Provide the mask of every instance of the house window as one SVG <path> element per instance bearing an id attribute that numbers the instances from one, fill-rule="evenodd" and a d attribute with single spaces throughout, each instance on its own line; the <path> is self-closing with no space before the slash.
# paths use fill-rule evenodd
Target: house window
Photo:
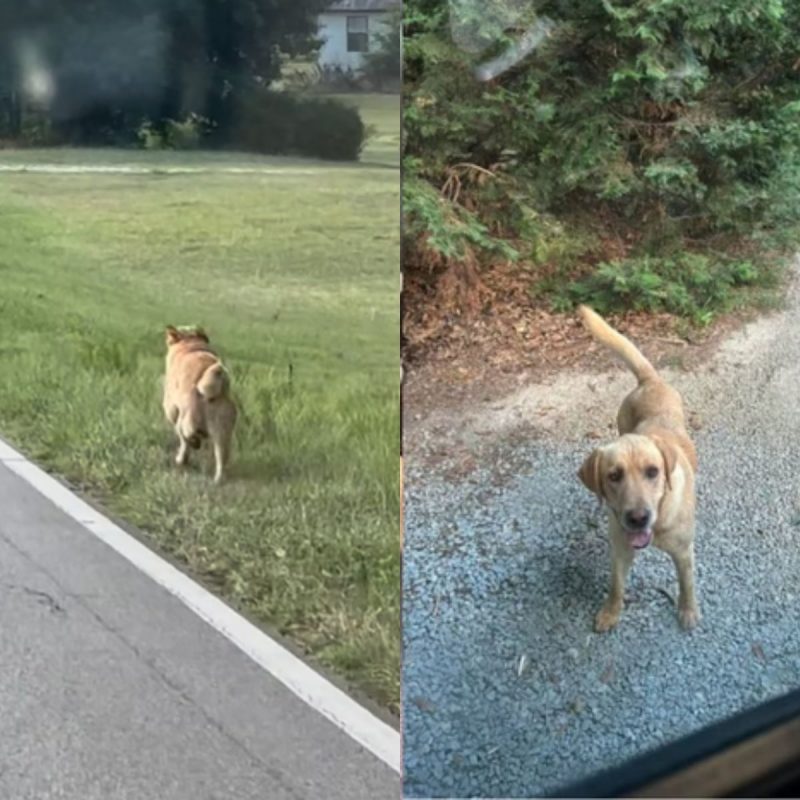
<path id="1" fill-rule="evenodd" d="M 354 52 L 363 53 L 368 52 L 369 48 L 368 35 L 368 16 L 347 16 L 347 48 L 348 52 Z"/>

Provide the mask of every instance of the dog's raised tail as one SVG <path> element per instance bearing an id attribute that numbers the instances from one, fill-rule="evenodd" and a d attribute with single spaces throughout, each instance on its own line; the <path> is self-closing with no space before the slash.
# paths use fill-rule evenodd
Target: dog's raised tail
<path id="1" fill-rule="evenodd" d="M 586 327 L 595 339 L 619 356 L 634 374 L 640 383 L 657 377 L 657 371 L 653 366 L 631 341 L 611 327 L 601 316 L 585 305 L 580 305 L 579 311 Z"/>
<path id="2" fill-rule="evenodd" d="M 221 396 L 226 390 L 228 386 L 228 374 L 224 367 L 220 362 L 216 362 L 207 368 L 200 378 L 197 384 L 197 390 L 202 397 L 208 401 L 212 401 Z"/>

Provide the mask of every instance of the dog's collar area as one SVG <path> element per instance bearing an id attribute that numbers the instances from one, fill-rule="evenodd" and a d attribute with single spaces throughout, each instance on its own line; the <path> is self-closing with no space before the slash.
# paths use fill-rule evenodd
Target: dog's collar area
<path id="1" fill-rule="evenodd" d="M 206 341 L 191 341 L 184 340 L 175 344 L 177 345 L 182 345 L 183 352 L 206 352 L 212 355 L 217 356 Z"/>

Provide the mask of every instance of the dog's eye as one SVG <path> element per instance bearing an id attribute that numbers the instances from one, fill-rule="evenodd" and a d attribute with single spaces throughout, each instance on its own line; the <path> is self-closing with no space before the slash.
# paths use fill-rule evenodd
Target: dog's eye
<path id="1" fill-rule="evenodd" d="M 623 470 L 620 468 L 616 468 L 609 473 L 609 480 L 616 483 L 622 480 L 623 474 Z"/>
<path id="2" fill-rule="evenodd" d="M 645 474 L 648 479 L 654 479 L 658 476 L 659 472 L 658 468 L 654 466 L 650 466 L 645 469 Z"/>

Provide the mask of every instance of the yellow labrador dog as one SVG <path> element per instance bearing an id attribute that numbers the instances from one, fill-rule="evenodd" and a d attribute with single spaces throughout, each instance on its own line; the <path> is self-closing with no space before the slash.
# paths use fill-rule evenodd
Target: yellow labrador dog
<path id="1" fill-rule="evenodd" d="M 582 305 L 579 310 L 584 323 L 595 339 L 621 358 L 638 380 L 638 385 L 623 401 L 616 416 L 620 437 L 611 444 L 597 448 L 587 457 L 579 471 L 580 480 L 610 507 L 609 526 L 612 555 L 611 591 L 595 620 L 595 631 L 608 631 L 617 624 L 622 610 L 625 579 L 636 553 L 652 543 L 669 554 L 675 564 L 679 581 L 678 615 L 682 626 L 687 629 L 695 627 L 700 618 L 694 587 L 694 549 L 695 505 L 694 476 L 697 466 L 695 448 L 687 433 L 681 396 L 659 376 L 656 370 L 630 341 L 611 327 L 597 313 Z"/>
<path id="2" fill-rule="evenodd" d="M 189 448 L 199 449 L 204 439 L 210 438 L 213 446 L 215 465 L 214 482 L 219 483 L 229 460 L 233 433 L 237 417 L 237 408 L 230 395 L 230 381 L 228 373 L 210 346 L 208 336 L 201 328 L 180 328 L 166 326 L 167 348 L 163 406 L 167 419 L 174 428 L 179 440 L 176 462 L 180 467 L 188 464 Z"/>

